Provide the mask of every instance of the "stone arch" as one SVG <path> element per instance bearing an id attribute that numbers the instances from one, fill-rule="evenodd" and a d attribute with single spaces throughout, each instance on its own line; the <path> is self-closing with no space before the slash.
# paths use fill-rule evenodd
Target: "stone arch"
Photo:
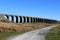
<path id="1" fill-rule="evenodd" d="M 9 20 L 9 15 L 4 15 L 4 18 Z"/>
<path id="2" fill-rule="evenodd" d="M 32 24 L 33 20 L 33 19 L 34 18 L 30 17 L 30 21 Z"/>
<path id="3" fill-rule="evenodd" d="M 19 16 L 20 20 L 20 23 L 22 23 L 22 16 Z"/>
<path id="4" fill-rule="evenodd" d="M 11 22 L 15 23 L 14 22 L 14 16 L 13 15 L 9 15 L 11 16 Z"/>
<path id="5" fill-rule="evenodd" d="M 18 23 L 18 16 L 14 16 L 16 17 L 16 23 Z"/>
<path id="6" fill-rule="evenodd" d="M 7 18 L 4 14 L 4 19 L 8 19 Z"/>
<path id="7" fill-rule="evenodd" d="M 25 17 L 27 18 L 27 23 L 29 23 L 29 17 Z"/>
<path id="8" fill-rule="evenodd" d="M 26 23 L 26 18 L 27 17 L 23 16 L 23 23 Z"/>
<path id="9" fill-rule="evenodd" d="M 14 23 L 16 23 L 16 17 L 14 15 Z"/>
<path id="10" fill-rule="evenodd" d="M 37 22 L 39 22 L 39 18 L 37 18 Z"/>
<path id="11" fill-rule="evenodd" d="M 4 19 L 3 17 L 4 20 L 2 21 L 6 22 L 10 22 L 9 19 L 9 15 L 4 15 Z"/>
<path id="12" fill-rule="evenodd" d="M 20 23 L 20 17 L 18 15 L 18 23 Z"/>
<path id="13" fill-rule="evenodd" d="M 33 22 L 35 22 L 35 18 L 33 18 Z"/>
<path id="14" fill-rule="evenodd" d="M 38 22 L 38 19 L 36 17 L 36 22 Z"/>
<path id="15" fill-rule="evenodd" d="M 39 18 L 40 22 L 43 22 L 43 19 L 41 18 Z"/>

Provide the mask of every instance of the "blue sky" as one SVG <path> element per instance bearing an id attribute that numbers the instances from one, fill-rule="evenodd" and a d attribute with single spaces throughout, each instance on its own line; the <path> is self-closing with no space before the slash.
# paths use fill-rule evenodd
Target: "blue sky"
<path id="1" fill-rule="evenodd" d="M 48 18 L 53 19 L 60 20 L 60 0 L 0 0 L 0 13 L 7 14 L 21 15 L 27 16 L 31 16 L 44 18 Z"/>

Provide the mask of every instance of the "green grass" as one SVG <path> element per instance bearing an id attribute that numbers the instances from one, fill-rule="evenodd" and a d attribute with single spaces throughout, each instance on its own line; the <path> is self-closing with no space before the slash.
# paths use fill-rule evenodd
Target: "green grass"
<path id="1" fill-rule="evenodd" d="M 60 40 L 60 28 L 56 28 L 52 29 L 48 34 L 47 33 L 46 40 Z"/>
<path id="2" fill-rule="evenodd" d="M 48 34 L 47 39 L 45 40 L 60 40 L 60 33 L 59 35 L 52 33 L 54 34 Z"/>
<path id="3" fill-rule="evenodd" d="M 17 35 L 24 33 L 25 32 L 0 32 L 0 40 L 6 40 L 7 37 Z"/>

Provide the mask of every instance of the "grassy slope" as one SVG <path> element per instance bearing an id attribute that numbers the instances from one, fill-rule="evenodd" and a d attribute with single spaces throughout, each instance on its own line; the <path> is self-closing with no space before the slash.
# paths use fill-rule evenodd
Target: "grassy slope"
<path id="1" fill-rule="evenodd" d="M 21 24 L 23 23 L 19 24 L 11 23 L 6 23 L 2 22 L 4 23 L 1 22 L 0 24 L 0 28 L 5 29 L 3 30 L 7 30 L 4 32 L 0 32 L 0 40 L 5 40 L 6 37 L 16 35 L 24 33 L 24 32 L 33 30 L 42 28 L 46 26 L 52 25 L 52 24 L 40 23 L 27 23 Z M 18 31 L 20 32 L 13 32 L 8 29 L 13 28 L 17 30 Z"/>
<path id="2" fill-rule="evenodd" d="M 48 34 L 47 33 L 46 40 L 60 40 L 60 26 L 55 28 L 53 28 Z"/>

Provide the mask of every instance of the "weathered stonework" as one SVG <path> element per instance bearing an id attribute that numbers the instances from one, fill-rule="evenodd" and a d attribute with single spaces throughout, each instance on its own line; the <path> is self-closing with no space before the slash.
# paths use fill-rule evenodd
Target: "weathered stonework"
<path id="1" fill-rule="evenodd" d="M 12 15 L 6 14 L 0 14 L 0 22 L 11 22 L 16 23 L 14 22 L 19 23 L 35 23 L 39 22 L 50 23 L 57 23 L 57 20 L 48 19 L 40 18 L 33 17 L 23 16 Z M 9 20 L 10 18 L 11 16 L 11 21 Z M 15 16 L 16 19 L 14 19 Z M 15 22 L 13 21 L 16 20 Z M 21 21 L 18 21 L 19 20 Z"/>

